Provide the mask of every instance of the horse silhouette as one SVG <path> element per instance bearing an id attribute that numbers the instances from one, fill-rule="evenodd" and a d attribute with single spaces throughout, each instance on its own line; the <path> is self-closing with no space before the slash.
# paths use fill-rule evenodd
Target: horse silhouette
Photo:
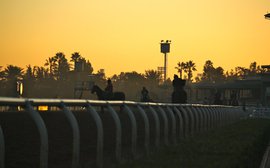
<path id="1" fill-rule="evenodd" d="M 182 90 L 176 91 L 175 90 L 172 94 L 172 103 L 187 103 L 187 96 L 186 92 L 182 89 Z"/>
<path id="2" fill-rule="evenodd" d="M 92 95 L 93 94 L 95 93 L 97 96 L 99 100 L 125 100 L 125 94 L 122 92 L 113 92 L 111 96 L 108 96 L 108 94 L 106 94 L 106 92 L 102 90 L 99 86 L 95 85 L 94 85 L 91 90 Z"/>

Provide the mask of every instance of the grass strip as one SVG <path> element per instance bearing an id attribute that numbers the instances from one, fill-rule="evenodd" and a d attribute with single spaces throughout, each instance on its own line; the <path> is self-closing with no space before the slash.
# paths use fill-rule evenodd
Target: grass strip
<path id="1" fill-rule="evenodd" d="M 145 158 L 116 166 L 122 168 L 126 167 L 133 168 L 209 168 L 255 168 L 259 167 L 261 161 L 265 150 L 270 138 L 270 120 L 264 119 L 246 119 L 248 120 L 243 120 L 234 124 L 218 128 L 214 130 L 194 136 L 194 137 L 181 140 L 178 145 L 160 149 L 159 151 L 151 155 L 147 158 Z"/>

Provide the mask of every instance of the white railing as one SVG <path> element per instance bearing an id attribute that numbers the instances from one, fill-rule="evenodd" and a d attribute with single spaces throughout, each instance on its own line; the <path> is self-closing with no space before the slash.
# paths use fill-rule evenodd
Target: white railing
<path id="1" fill-rule="evenodd" d="M 131 128 L 131 141 L 130 150 L 133 157 L 136 157 L 138 144 L 137 142 L 138 136 L 138 128 L 136 114 L 142 117 L 142 121 L 144 124 L 144 145 L 143 147 L 146 155 L 148 155 L 150 150 L 150 135 L 154 135 L 154 147 L 160 147 L 162 142 L 166 145 L 177 143 L 179 139 L 194 135 L 196 133 L 206 131 L 216 127 L 232 123 L 245 116 L 245 114 L 240 107 L 212 105 L 188 104 L 151 103 L 146 103 L 127 101 L 101 101 L 89 100 L 67 99 L 33 99 L 11 98 L 0 98 L 0 106 L 7 107 L 19 107 L 28 112 L 38 129 L 40 137 L 40 168 L 48 168 L 48 149 L 49 145 L 48 140 L 48 135 L 46 126 L 39 112 L 36 110 L 38 106 L 53 106 L 59 108 L 59 110 L 63 112 L 72 129 L 73 141 L 73 145 L 72 168 L 76 168 L 79 167 L 80 151 L 80 132 L 78 123 L 72 111 L 72 107 L 80 107 L 88 112 L 93 117 L 97 130 L 97 137 L 92 137 L 97 139 L 96 164 L 97 167 L 103 167 L 104 137 L 104 130 L 103 128 L 104 124 L 97 110 L 98 107 L 106 108 L 114 121 L 116 131 L 115 140 L 115 147 L 114 156 L 119 163 L 122 158 L 122 134 L 121 121 L 119 117 L 121 111 L 122 112 L 126 113 L 130 120 Z M 5 150 L 4 134 L 1 128 L 1 122 L 0 125 L 0 168 L 4 168 Z M 151 132 L 150 127 L 149 116 L 153 119 L 154 130 Z M 119 113 L 114 107 L 120 107 Z M 161 130 L 165 132 L 162 132 L 163 138 L 161 135 Z"/>

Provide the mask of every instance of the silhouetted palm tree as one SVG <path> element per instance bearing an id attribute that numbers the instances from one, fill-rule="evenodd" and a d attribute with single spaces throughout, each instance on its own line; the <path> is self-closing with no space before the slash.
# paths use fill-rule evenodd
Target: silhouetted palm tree
<path id="1" fill-rule="evenodd" d="M 8 65 L 3 72 L 4 72 L 4 78 L 7 80 L 14 80 L 21 79 L 23 75 L 23 68 L 21 68 L 17 66 L 12 65 Z"/>
<path id="2" fill-rule="evenodd" d="M 64 53 L 60 52 L 58 52 L 54 57 L 54 58 L 56 61 L 56 66 L 55 73 L 56 79 L 58 79 L 63 80 L 67 78 L 67 75 L 70 69 L 70 66 L 67 59 L 65 57 Z"/>
<path id="3" fill-rule="evenodd" d="M 50 76 L 49 70 L 47 68 L 35 66 L 34 68 L 35 70 L 34 69 L 35 75 L 35 76 L 37 80 L 48 79 Z"/>
<path id="4" fill-rule="evenodd" d="M 79 68 L 79 71 L 88 72 L 86 73 L 92 74 L 93 72 L 93 68 L 89 60 L 85 61 L 87 60 L 78 53 L 80 52 L 74 52 L 71 57 L 71 62 L 74 62 L 73 70 L 74 69 L 75 71 L 75 67 L 76 63 L 81 63 L 82 65 L 80 66 L 82 66 L 80 70 Z"/>
<path id="5" fill-rule="evenodd" d="M 214 69 L 213 62 L 211 60 L 207 60 L 204 65 L 203 70 L 202 78 L 200 79 L 205 80 L 212 81 L 212 77 L 214 72 L 215 67 Z"/>
<path id="6" fill-rule="evenodd" d="M 192 81 L 193 73 L 193 71 L 197 71 L 195 63 L 191 60 L 185 63 L 185 65 L 186 65 L 184 70 L 187 74 L 187 78 L 188 76 L 187 80 L 189 81 Z"/>
<path id="7" fill-rule="evenodd" d="M 74 52 L 71 57 L 71 62 L 73 62 L 74 63 L 72 68 L 74 69 L 72 70 L 79 70 L 77 69 L 76 68 L 77 63 L 79 63 L 80 61 L 81 65 L 81 69 L 78 71 L 82 71 L 84 66 L 83 64 L 85 64 L 85 61 L 82 61 L 83 59 L 79 53 L 80 52 Z"/>
<path id="8" fill-rule="evenodd" d="M 80 54 L 78 53 L 80 52 L 74 52 L 71 57 L 71 62 L 75 62 L 73 63 L 78 62 L 82 59 L 82 58 Z"/>
<path id="9" fill-rule="evenodd" d="M 35 78 L 35 73 L 34 75 L 35 71 L 34 68 L 31 67 L 31 65 L 27 65 L 26 68 L 27 68 L 25 74 L 24 75 L 24 79 L 30 79 L 31 80 Z"/>
<path id="10" fill-rule="evenodd" d="M 56 58 L 54 57 L 48 57 L 50 58 L 46 59 L 46 63 L 44 65 L 49 67 L 49 74 L 52 79 L 55 74 L 57 64 L 56 63 Z"/>
<path id="11" fill-rule="evenodd" d="M 180 75 L 180 78 L 182 78 L 183 72 L 186 68 L 186 63 L 184 62 L 178 62 L 177 65 L 177 67 L 175 67 L 178 71 Z"/>

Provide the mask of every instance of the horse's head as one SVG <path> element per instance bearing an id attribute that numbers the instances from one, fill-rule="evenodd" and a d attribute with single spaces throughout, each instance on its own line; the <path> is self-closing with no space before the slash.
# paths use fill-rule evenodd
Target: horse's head
<path id="1" fill-rule="evenodd" d="M 99 86 L 95 85 L 94 84 L 91 90 L 91 93 L 94 94 L 96 94 L 99 100 L 104 100 L 104 92 Z"/>

